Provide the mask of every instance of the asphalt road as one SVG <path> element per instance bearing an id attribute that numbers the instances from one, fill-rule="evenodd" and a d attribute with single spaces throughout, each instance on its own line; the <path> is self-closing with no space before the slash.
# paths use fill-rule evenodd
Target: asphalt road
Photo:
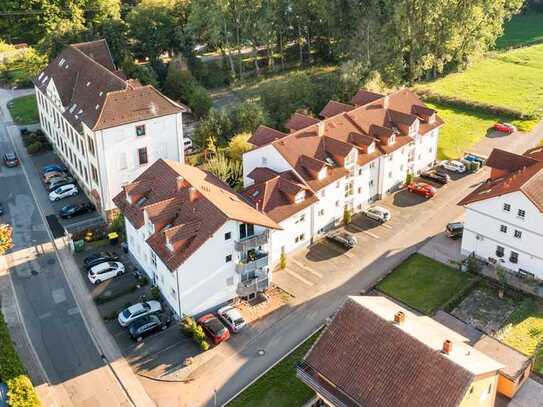
<path id="1" fill-rule="evenodd" d="M 14 246 L 6 258 L 20 311 L 33 348 L 39 359 L 42 368 L 40 372 L 30 372 L 33 379 L 39 378 L 52 386 L 58 405 L 112 406 L 129 405 L 128 400 L 119 384 L 99 353 L 85 325 L 61 267 L 44 219 L 39 210 L 22 167 L 11 169 L 2 166 L 0 173 L 0 201 L 4 204 L 5 210 L 2 221 L 13 225 L 13 236 Z M 8 135 L 3 115 L 0 124 L 0 151 L 14 150 Z"/>

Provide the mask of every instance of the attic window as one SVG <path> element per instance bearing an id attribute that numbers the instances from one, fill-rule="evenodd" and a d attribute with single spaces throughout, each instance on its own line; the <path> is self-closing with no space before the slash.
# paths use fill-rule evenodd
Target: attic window
<path id="1" fill-rule="evenodd" d="M 145 125 L 138 125 L 140 126 L 136 126 L 136 136 L 144 136 L 146 133 Z"/>
<path id="2" fill-rule="evenodd" d="M 38 81 L 39 80 L 43 77 L 44 73 L 42 71 L 38 77 Z"/>
<path id="3" fill-rule="evenodd" d="M 96 110 L 98 110 L 100 106 L 98 103 L 95 107 Z"/>
<path id="4" fill-rule="evenodd" d="M 295 197 L 295 203 L 298 204 L 304 201 L 305 197 L 305 190 L 302 190 L 296 194 Z"/>
<path id="5" fill-rule="evenodd" d="M 253 192 L 251 196 L 253 197 L 253 198 L 258 196 L 260 192 L 261 191 L 257 190 Z"/>
<path id="6" fill-rule="evenodd" d="M 322 180 L 322 179 L 326 178 L 327 174 L 327 167 L 324 167 L 319 171 L 318 176 L 318 180 Z"/>
<path id="7" fill-rule="evenodd" d="M 372 143 L 368 145 L 367 149 L 367 153 L 370 154 L 372 154 L 375 150 L 375 143 L 372 142 Z"/>
<path id="8" fill-rule="evenodd" d="M 83 111 L 82 109 L 78 109 L 80 110 L 76 113 L 79 115 L 84 112 Z"/>
<path id="9" fill-rule="evenodd" d="M 392 145 L 393 144 L 396 142 L 396 137 L 395 135 L 391 135 L 388 140 L 388 145 Z"/>
<path id="10" fill-rule="evenodd" d="M 69 68 L 69 64 L 66 64 L 65 69 L 68 69 Z"/>
<path id="11" fill-rule="evenodd" d="M 102 96 L 103 95 L 103 91 L 101 91 L 100 93 L 99 91 L 99 96 Z"/>
<path id="12" fill-rule="evenodd" d="M 70 113 L 73 113 L 75 110 L 77 106 L 76 104 L 73 104 L 69 110 Z"/>
<path id="13" fill-rule="evenodd" d="M 335 166 L 335 162 L 332 158 L 328 157 L 327 156 L 324 160 L 327 164 L 331 166 Z"/>
<path id="14" fill-rule="evenodd" d="M 61 66 L 64 64 L 65 60 L 63 57 L 59 62 L 58 65 Z"/>
<path id="15" fill-rule="evenodd" d="M 91 83 L 89 80 L 86 84 L 87 87 L 89 87 Z"/>
<path id="16" fill-rule="evenodd" d="M 139 198 L 135 205 L 136 207 L 140 207 L 146 202 L 148 198 L 145 196 L 141 196 L 143 197 Z"/>

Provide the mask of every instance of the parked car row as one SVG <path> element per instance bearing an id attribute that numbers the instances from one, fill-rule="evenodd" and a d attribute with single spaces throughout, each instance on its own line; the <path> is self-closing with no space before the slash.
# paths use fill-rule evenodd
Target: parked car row
<path id="1" fill-rule="evenodd" d="M 84 265 L 87 272 L 89 281 L 93 284 L 99 284 L 104 281 L 124 274 L 126 270 L 124 264 L 119 261 L 119 258 L 116 254 L 108 252 L 101 252 L 89 256 L 84 259 Z"/>

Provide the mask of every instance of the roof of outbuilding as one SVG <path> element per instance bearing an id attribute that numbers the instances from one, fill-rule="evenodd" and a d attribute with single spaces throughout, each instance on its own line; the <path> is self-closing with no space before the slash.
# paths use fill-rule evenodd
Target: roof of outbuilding
<path id="1" fill-rule="evenodd" d="M 365 297 L 349 297 L 305 357 L 305 361 L 317 376 L 324 379 L 360 405 L 379 407 L 435 406 L 448 407 L 458 406 L 463 399 L 476 375 L 497 371 L 502 365 L 461 342 L 461 337 L 427 317 L 416 315 L 383 297 L 369 296 Z M 450 338 L 453 343 L 452 352 L 447 355 L 441 352 L 443 341 Z M 399 311 L 404 312 L 405 322 L 401 325 L 394 323 L 394 315 Z"/>
<path id="2" fill-rule="evenodd" d="M 137 230 L 144 225 L 146 215 L 155 226 L 155 231 L 146 241 L 170 270 L 174 271 L 200 247 L 229 219 L 276 229 L 280 229 L 277 223 L 251 206 L 248 201 L 210 173 L 197 168 L 174 161 L 159 159 L 146 170 L 133 182 L 123 187 L 122 191 L 112 200 Z M 168 248 L 168 242 L 173 249 Z"/>
<path id="3" fill-rule="evenodd" d="M 168 114 L 186 111 L 185 107 L 170 100 L 152 87 L 142 87 L 137 81 L 127 80 L 124 74 L 116 69 L 105 39 L 89 42 L 69 45 L 52 61 L 38 75 L 34 80 L 36 87 L 46 94 L 47 86 L 53 81 L 64 109 L 63 115 L 76 129 L 80 130 L 82 122 L 91 129 L 97 130 Z"/>

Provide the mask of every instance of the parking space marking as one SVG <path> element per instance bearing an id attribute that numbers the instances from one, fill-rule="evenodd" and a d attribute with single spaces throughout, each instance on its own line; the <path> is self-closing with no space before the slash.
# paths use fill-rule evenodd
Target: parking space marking
<path id="1" fill-rule="evenodd" d="M 288 268 L 285 269 L 285 270 L 287 274 L 288 274 L 297 279 L 303 283 L 310 286 L 313 286 L 314 284 L 308 280 L 301 276 L 297 273 L 293 271 Z"/>
<path id="2" fill-rule="evenodd" d="M 350 227 L 354 229 L 359 232 L 364 232 L 364 229 L 363 229 L 355 224 L 354 223 L 350 223 L 349 226 Z"/>
<path id="3" fill-rule="evenodd" d="M 393 227 L 387 224 L 382 224 L 381 226 L 388 229 L 393 229 Z"/>
<path id="4" fill-rule="evenodd" d="M 364 231 L 362 232 L 373 238 L 377 239 L 380 237 L 368 231 Z"/>
<path id="5" fill-rule="evenodd" d="M 294 264 L 306 271 L 318 277 L 319 278 L 323 278 L 323 275 L 320 273 L 306 266 L 298 261 L 294 259 L 291 259 Z"/>

